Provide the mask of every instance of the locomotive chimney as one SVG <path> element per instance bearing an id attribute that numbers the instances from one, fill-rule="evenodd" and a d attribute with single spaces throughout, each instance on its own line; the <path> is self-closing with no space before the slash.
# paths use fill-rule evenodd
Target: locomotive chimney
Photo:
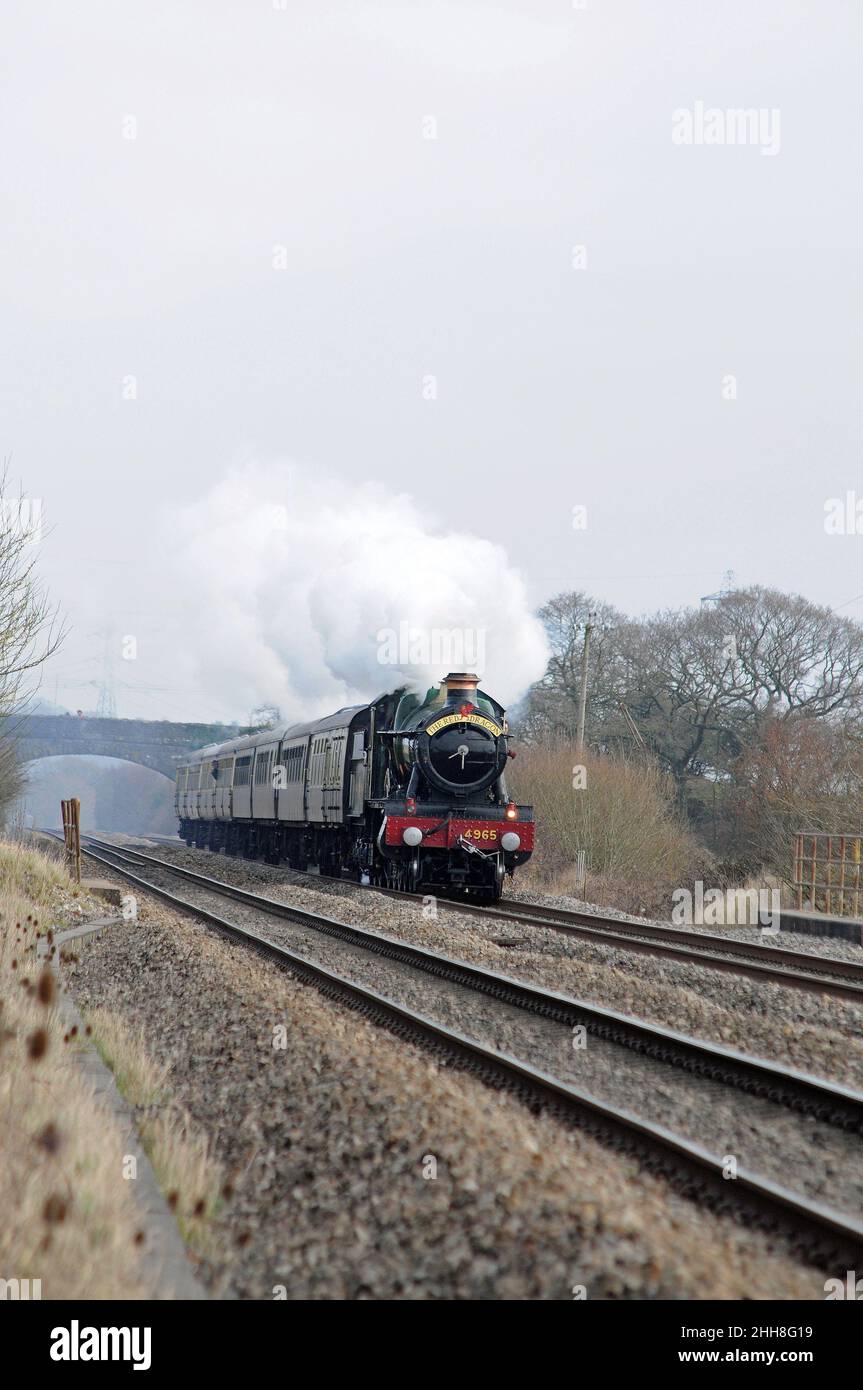
<path id="1" fill-rule="evenodd" d="M 478 678 L 475 674 L 467 673 L 449 673 L 442 682 L 446 695 L 446 703 L 452 703 L 458 701 L 473 702 L 475 697 L 478 685 Z"/>

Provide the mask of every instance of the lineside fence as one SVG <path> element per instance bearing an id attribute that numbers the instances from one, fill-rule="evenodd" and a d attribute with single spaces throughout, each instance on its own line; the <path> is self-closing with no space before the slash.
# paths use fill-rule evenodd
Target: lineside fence
<path id="1" fill-rule="evenodd" d="M 817 832 L 800 831 L 795 836 L 792 886 L 794 890 L 796 908 L 842 915 L 859 916 L 863 901 L 863 884 L 860 879 L 863 866 L 863 835 L 850 833 L 837 835 Z"/>

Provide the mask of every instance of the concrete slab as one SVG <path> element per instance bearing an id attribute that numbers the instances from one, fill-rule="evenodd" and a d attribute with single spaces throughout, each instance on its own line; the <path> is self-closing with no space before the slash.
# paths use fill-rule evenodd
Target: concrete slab
<path id="1" fill-rule="evenodd" d="M 81 889 L 120 907 L 124 891 L 122 887 L 104 879 L 92 878 L 81 878 Z"/>
<path id="2" fill-rule="evenodd" d="M 114 915 L 92 920 L 77 927 L 54 931 L 54 944 L 58 947 L 68 942 L 100 931 L 106 927 L 124 922 L 123 916 Z"/>

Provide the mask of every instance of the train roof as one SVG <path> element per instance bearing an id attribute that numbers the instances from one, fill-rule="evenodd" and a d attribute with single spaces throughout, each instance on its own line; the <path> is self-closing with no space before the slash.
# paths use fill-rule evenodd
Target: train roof
<path id="1" fill-rule="evenodd" d="M 370 707 L 368 703 L 354 706 L 345 707 L 316 721 L 288 726 L 279 734 L 282 739 L 300 737 L 348 726 L 357 715 Z"/>
<path id="2" fill-rule="evenodd" d="M 188 766 L 205 759 L 226 757 L 261 745 L 308 736 L 338 728 L 348 726 L 359 713 L 372 707 L 388 695 L 394 697 L 405 693 L 405 687 L 400 687 L 398 691 L 384 693 L 371 702 L 343 708 L 316 721 L 280 725 L 239 736 L 225 743 L 208 745 L 176 759 L 177 766 Z M 502 714 L 505 708 L 479 687 L 476 693 L 485 699 Z M 431 687 L 425 700 L 438 688 Z"/>
<path id="3" fill-rule="evenodd" d="M 345 707 L 316 721 L 276 726 L 240 736 L 224 743 L 207 745 L 177 760 L 179 766 L 187 766 L 199 761 L 226 757 L 259 746 L 308 736 L 347 726 L 356 715 L 369 708 L 368 703 L 355 706 Z"/>

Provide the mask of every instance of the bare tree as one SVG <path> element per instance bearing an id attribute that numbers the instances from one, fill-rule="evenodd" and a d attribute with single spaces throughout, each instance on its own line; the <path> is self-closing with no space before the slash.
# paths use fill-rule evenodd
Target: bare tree
<path id="1" fill-rule="evenodd" d="M 23 793 L 25 784 L 24 773 L 14 745 L 14 740 L 0 736 L 0 825 L 4 824 L 13 805 Z"/>
<path id="2" fill-rule="evenodd" d="M 734 767 L 736 786 L 748 794 L 736 797 L 726 834 L 728 845 L 737 858 L 752 866 L 765 865 L 786 879 L 790 877 L 793 835 L 801 829 L 839 836 L 863 830 L 863 741 L 854 730 L 827 720 L 815 720 L 799 714 L 784 718 L 765 718 L 757 738 L 748 745 Z"/>
<path id="3" fill-rule="evenodd" d="M 545 677 L 533 687 L 519 722 L 520 731 L 531 737 L 552 736 L 570 738 L 575 737 L 581 684 L 581 665 L 585 626 L 589 614 L 594 613 L 590 654 L 590 675 L 587 698 L 587 742 L 593 746 L 606 746 L 609 740 L 626 732 L 620 717 L 619 702 L 627 685 L 625 653 L 630 623 L 618 610 L 579 591 L 556 595 L 539 612 L 550 642 L 551 655 Z"/>
<path id="4" fill-rule="evenodd" d="M 758 734 L 763 721 L 797 717 L 849 724 L 863 718 L 863 626 L 793 594 L 757 587 L 725 593 L 714 605 L 661 613 L 636 622 L 580 593 L 560 594 L 541 610 L 553 649 L 545 679 L 533 688 L 521 725 L 530 736 L 571 734 L 576 726 L 583 625 L 591 608 L 599 613 L 591 652 L 591 675 L 588 696 L 588 742 L 599 749 L 632 744 L 633 729 L 676 780 L 682 801 L 690 778 L 731 778 L 733 762 Z"/>
<path id="5" fill-rule="evenodd" d="M 633 655 L 635 682 L 628 695 L 642 729 L 657 754 L 679 781 L 726 767 L 758 733 L 762 720 L 798 717 L 839 720 L 857 717 L 863 704 L 863 627 L 799 596 L 757 587 L 725 594 L 714 607 L 664 613 L 642 625 Z"/>
<path id="6" fill-rule="evenodd" d="M 267 730 L 275 727 L 282 722 L 282 717 L 279 706 L 268 704 L 254 708 L 250 713 L 248 727 L 243 731 L 249 733 Z"/>
<path id="7" fill-rule="evenodd" d="M 39 506 L 21 493 L 10 495 L 8 484 L 8 465 L 4 465 L 0 477 L 0 719 L 4 720 L 0 737 L 0 818 L 21 790 L 22 776 L 14 749 L 15 715 L 21 712 L 24 701 L 39 684 L 31 685 L 44 662 L 58 648 L 63 636 L 63 628 L 56 609 L 51 606 L 36 572 L 38 542 L 41 536 L 41 514 Z"/>

